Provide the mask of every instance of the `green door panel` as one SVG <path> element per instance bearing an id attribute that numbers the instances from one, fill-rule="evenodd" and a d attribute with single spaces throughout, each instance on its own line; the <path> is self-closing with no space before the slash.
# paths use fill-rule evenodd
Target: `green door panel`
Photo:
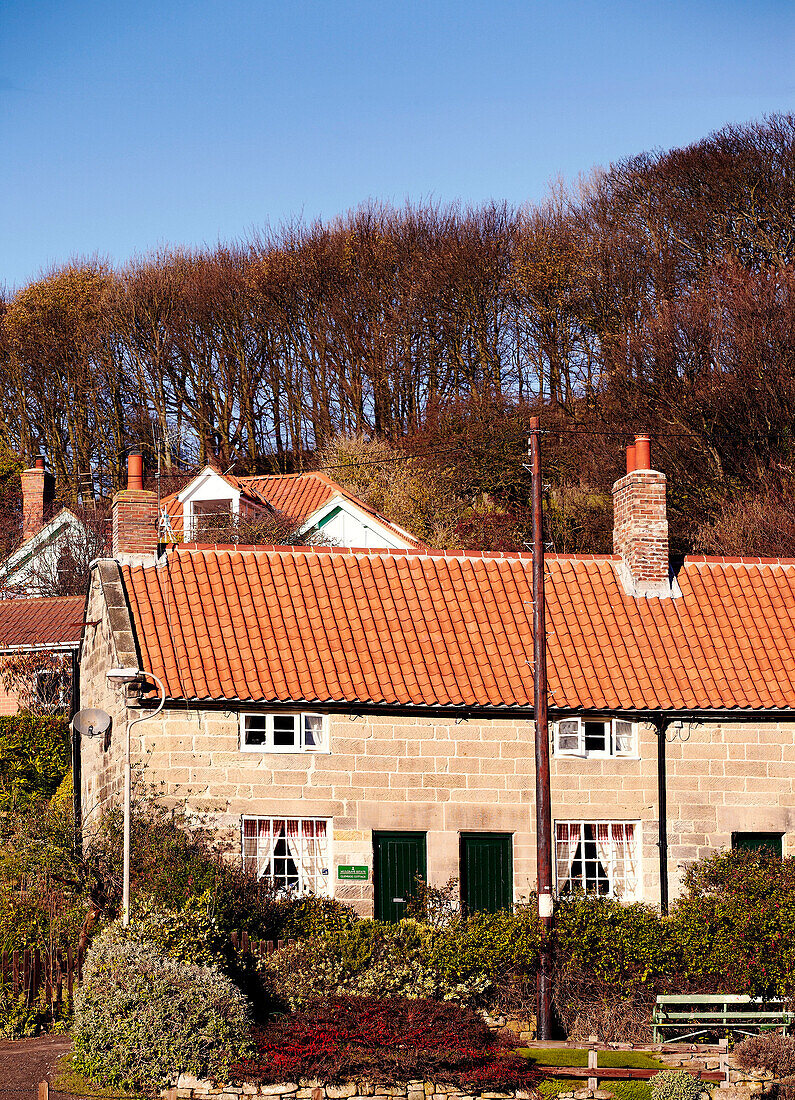
<path id="1" fill-rule="evenodd" d="M 374 858 L 375 918 L 386 921 L 398 921 L 405 915 L 406 905 L 415 890 L 417 876 L 426 881 L 426 833 L 414 832 L 378 832 L 373 835 Z"/>
<path id="2" fill-rule="evenodd" d="M 473 833 L 461 835 L 461 901 L 466 912 L 484 911 L 496 912 L 502 909 L 511 909 L 513 902 L 513 879 L 512 836 L 508 834 L 482 833 Z"/>
<path id="3" fill-rule="evenodd" d="M 779 833 L 753 832 L 734 832 L 732 836 L 732 850 L 739 850 L 737 849 L 757 851 L 763 848 L 767 848 L 775 855 L 781 858 L 783 853 L 783 834 Z"/>

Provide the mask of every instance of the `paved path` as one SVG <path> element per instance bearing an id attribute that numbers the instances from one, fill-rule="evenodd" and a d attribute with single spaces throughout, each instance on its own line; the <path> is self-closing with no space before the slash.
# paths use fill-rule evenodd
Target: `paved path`
<path id="1" fill-rule="evenodd" d="M 38 1084 L 45 1079 L 51 1086 L 55 1075 L 55 1067 L 59 1057 L 69 1049 L 71 1042 L 69 1035 L 57 1034 L 16 1041 L 0 1041 L 0 1100 L 35 1100 L 38 1094 Z M 54 1100 L 85 1100 L 87 1099 L 51 1091 L 49 1096 Z"/>

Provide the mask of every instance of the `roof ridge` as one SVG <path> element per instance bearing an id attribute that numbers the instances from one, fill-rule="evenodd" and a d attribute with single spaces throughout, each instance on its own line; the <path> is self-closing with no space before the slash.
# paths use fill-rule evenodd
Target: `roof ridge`
<path id="1" fill-rule="evenodd" d="M 492 551 L 457 548 L 451 549 L 429 547 L 423 544 L 407 548 L 373 547 L 347 547 L 311 544 L 304 545 L 274 544 L 193 543 L 174 544 L 169 550 L 200 552 L 214 551 L 221 552 L 248 552 L 304 554 L 337 554 L 375 556 L 418 556 L 454 559 L 497 560 L 533 560 L 532 550 L 518 551 Z M 727 565 L 795 567 L 795 558 L 776 557 L 687 555 L 684 559 L 684 565 Z M 619 554 L 596 554 L 545 552 L 545 561 L 578 562 L 616 562 L 622 560 Z"/>
<path id="2" fill-rule="evenodd" d="M 281 473 L 267 473 L 239 476 L 237 481 L 244 483 L 258 480 L 273 479 L 279 479 L 298 478 L 307 476 L 307 473 L 313 473 L 313 471 L 301 471 L 303 472 Z"/>
<path id="3" fill-rule="evenodd" d="M 347 547 L 317 544 L 298 545 L 260 544 L 178 543 L 169 547 L 168 551 L 203 553 L 210 552 L 252 552 L 292 554 L 298 556 L 306 554 L 354 555 L 372 557 L 401 557 L 406 556 L 457 559 L 491 560 L 512 559 L 532 561 L 533 557 L 532 551 L 488 551 L 453 549 L 434 549 L 424 546 L 401 548 L 379 547 Z M 587 558 L 598 560 L 596 555 Z"/>
<path id="4" fill-rule="evenodd" d="M 764 557 L 754 556 L 686 555 L 684 559 L 685 565 L 691 564 L 698 565 L 704 564 L 709 565 L 731 564 L 750 565 L 766 565 L 795 566 L 795 557 Z"/>
<path id="5" fill-rule="evenodd" d="M 35 604 L 39 605 L 45 602 L 50 603 L 71 601 L 83 603 L 85 600 L 85 596 L 31 596 L 15 595 L 10 593 L 0 597 L 0 608 L 8 607 L 10 605 L 30 605 Z"/>

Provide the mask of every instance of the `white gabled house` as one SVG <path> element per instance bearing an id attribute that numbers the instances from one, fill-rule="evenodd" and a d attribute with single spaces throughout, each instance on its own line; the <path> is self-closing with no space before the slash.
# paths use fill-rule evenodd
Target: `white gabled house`
<path id="1" fill-rule="evenodd" d="M 237 523 L 254 523 L 270 514 L 279 514 L 294 521 L 299 534 L 313 537 L 313 541 L 347 547 L 378 549 L 406 549 L 419 547 L 421 543 L 410 533 L 384 517 L 320 472 L 237 477 L 208 465 L 179 492 L 166 497 L 162 502 L 162 542 L 216 542 L 215 533 L 224 532 L 223 541 L 228 541 L 228 530 Z"/>
<path id="2" fill-rule="evenodd" d="M 0 591 L 4 596 L 23 597 L 50 595 L 51 582 L 58 575 L 58 562 L 62 554 L 85 537 L 85 530 L 80 520 L 69 508 L 63 507 L 52 516 L 47 515 L 53 496 L 53 477 L 46 469 L 44 457 L 37 456 L 32 467 L 22 471 L 23 522 L 21 544 L 0 563 Z"/>

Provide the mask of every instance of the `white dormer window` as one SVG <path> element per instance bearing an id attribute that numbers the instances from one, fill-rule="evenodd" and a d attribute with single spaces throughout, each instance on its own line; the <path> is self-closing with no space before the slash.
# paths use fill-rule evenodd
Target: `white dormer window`
<path id="1" fill-rule="evenodd" d="M 231 533 L 232 517 L 232 503 L 230 499 L 194 500 L 190 503 L 192 541 L 203 542 L 229 541 Z"/>
<path id="2" fill-rule="evenodd" d="M 240 747 L 243 752 L 328 752 L 328 738 L 327 721 L 323 715 L 311 713 L 281 713 L 277 714 L 243 713 L 240 720 Z"/>
<path id="3" fill-rule="evenodd" d="M 637 757 L 637 723 L 620 719 L 587 719 L 578 717 L 558 720 L 554 726 L 554 753 L 558 756 L 599 757 Z"/>
<path id="4" fill-rule="evenodd" d="M 182 508 L 182 522 L 185 541 L 229 543 L 233 539 L 240 510 L 240 490 L 230 483 L 226 478 L 210 467 L 205 467 L 176 497 Z"/>

